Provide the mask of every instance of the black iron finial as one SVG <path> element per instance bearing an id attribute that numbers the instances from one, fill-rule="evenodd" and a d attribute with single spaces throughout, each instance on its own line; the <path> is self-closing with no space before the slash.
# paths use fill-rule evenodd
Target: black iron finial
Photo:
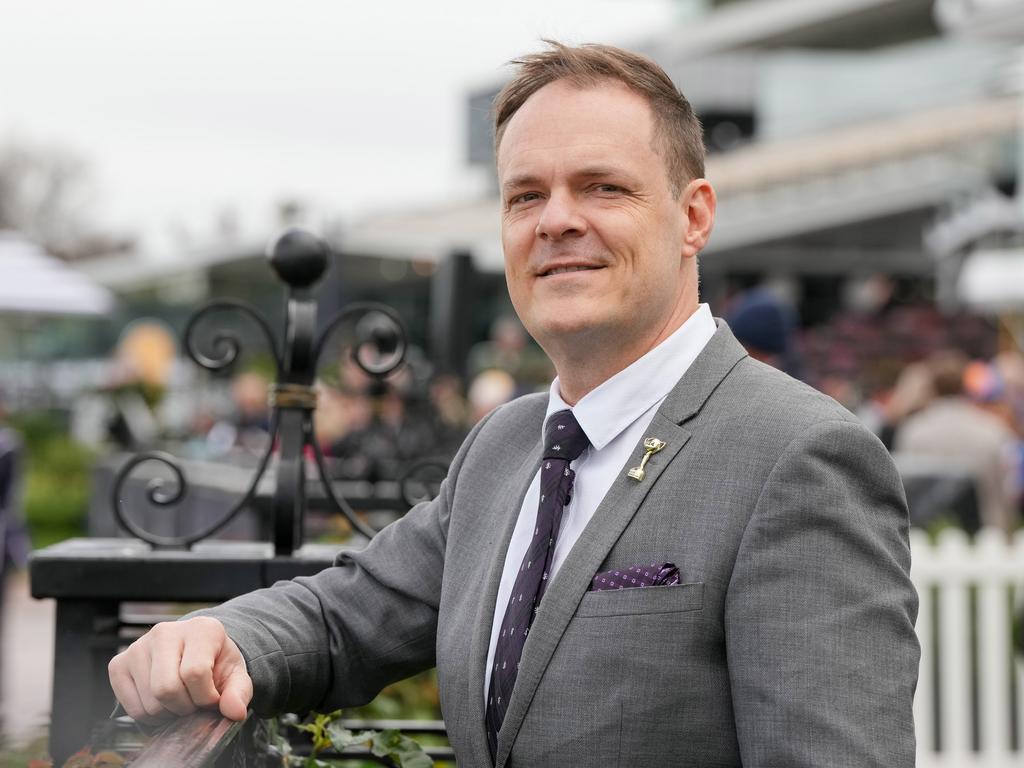
<path id="1" fill-rule="evenodd" d="M 298 228 L 289 228 L 280 234 L 268 247 L 267 256 L 272 267 L 282 281 L 294 289 L 308 288 L 316 283 L 323 275 L 328 265 L 330 249 L 325 241 L 309 232 Z"/>

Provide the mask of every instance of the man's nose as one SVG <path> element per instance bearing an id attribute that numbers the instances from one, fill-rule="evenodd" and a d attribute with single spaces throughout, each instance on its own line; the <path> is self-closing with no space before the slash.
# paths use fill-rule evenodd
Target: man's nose
<path id="1" fill-rule="evenodd" d="M 578 203 L 571 194 L 562 192 L 554 192 L 549 197 L 544 206 L 537 224 L 536 231 L 537 238 L 556 240 L 566 237 L 580 236 L 586 232 L 587 224 Z"/>

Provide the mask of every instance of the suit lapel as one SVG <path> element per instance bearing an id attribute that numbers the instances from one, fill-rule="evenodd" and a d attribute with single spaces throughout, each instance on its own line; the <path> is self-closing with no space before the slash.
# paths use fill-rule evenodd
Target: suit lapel
<path id="1" fill-rule="evenodd" d="M 666 447 L 649 460 L 644 481 L 638 482 L 626 476 L 627 468 L 637 465 L 644 453 L 642 440 L 636 447 L 553 580 L 542 602 L 525 645 L 515 687 L 498 737 L 497 766 L 501 768 L 506 761 L 545 670 L 592 579 L 652 488 L 692 435 L 680 424 L 695 415 L 728 373 L 746 354 L 723 322 L 715 334 L 664 402 L 644 434 L 664 440 Z M 485 663 L 497 586 L 491 583 L 499 578 L 504 558 L 497 557 L 497 575 L 491 575 L 485 616 L 481 621 L 486 627 L 482 661 L 473 665 L 482 670 Z M 506 551 L 511 528 L 503 539 L 501 552 Z"/>
<path id="2" fill-rule="evenodd" d="M 500 505 L 507 522 L 500 536 L 496 538 L 486 552 L 481 552 L 480 557 L 489 563 L 482 597 L 479 602 L 469 662 L 468 689 L 467 694 L 470 713 L 468 722 L 477 724 L 472 733 L 472 744 L 476 759 L 474 765 L 490 765 L 490 757 L 486 739 L 484 701 L 485 670 L 496 601 L 506 555 L 525 495 L 539 468 L 542 454 L 541 427 L 539 421 L 534 433 L 538 436 L 537 444 L 526 453 L 519 464 L 510 472 L 506 481 L 495 488 L 494 499 L 496 504 Z M 508 510 L 505 506 L 510 499 L 516 499 L 515 504 Z"/>
<path id="3" fill-rule="evenodd" d="M 735 338 L 724 321 L 716 320 L 718 326 L 715 333 L 673 390 L 669 393 L 659 412 L 675 423 L 682 424 L 695 415 L 738 362 L 748 356 L 745 350 Z"/>

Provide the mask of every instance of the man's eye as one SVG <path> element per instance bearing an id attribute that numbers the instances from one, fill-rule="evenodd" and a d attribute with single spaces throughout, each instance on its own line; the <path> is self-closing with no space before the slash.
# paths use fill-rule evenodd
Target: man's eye
<path id="1" fill-rule="evenodd" d="M 532 192 L 527 192 L 515 196 L 510 199 L 509 204 L 513 205 L 521 203 L 531 202 L 539 198 L 538 193 Z"/>
<path id="2" fill-rule="evenodd" d="M 596 186 L 596 190 L 600 192 L 609 193 L 617 193 L 622 191 L 622 188 L 616 185 L 612 184 L 600 184 Z"/>

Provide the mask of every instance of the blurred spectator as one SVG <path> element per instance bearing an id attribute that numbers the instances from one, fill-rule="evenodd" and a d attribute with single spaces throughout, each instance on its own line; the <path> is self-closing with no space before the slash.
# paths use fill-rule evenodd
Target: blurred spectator
<path id="1" fill-rule="evenodd" d="M 270 409 L 268 398 L 269 385 L 265 377 L 257 372 L 246 372 L 236 376 L 231 383 L 232 413 L 214 422 L 205 434 L 205 444 L 206 454 L 211 457 L 223 456 L 237 447 L 252 453 L 261 453 L 266 450 L 269 441 Z M 205 421 L 209 421 L 209 414 L 200 414 L 195 422 L 196 429 L 201 429 Z"/>
<path id="2" fill-rule="evenodd" d="M 877 393 L 871 405 L 861 411 L 860 415 L 879 437 L 885 446 L 892 451 L 896 432 L 907 418 L 921 410 L 936 397 L 934 380 L 931 367 L 923 361 L 907 365 L 900 373 L 892 389 L 887 393 Z M 873 411 L 874 418 L 867 417 Z"/>
<path id="3" fill-rule="evenodd" d="M 120 357 L 112 361 L 107 382 L 103 388 L 94 393 L 82 396 L 76 403 L 72 421 L 72 433 L 77 440 L 89 445 L 112 444 L 119 450 L 138 450 L 151 447 L 159 437 L 160 430 L 151 403 L 147 398 L 153 391 L 144 385 L 132 363 Z"/>
<path id="4" fill-rule="evenodd" d="M 983 525 L 1010 531 L 1016 527 L 1018 516 L 1013 460 L 1016 449 L 1016 437 L 1002 420 L 978 407 L 965 396 L 964 379 L 969 359 L 960 351 L 946 350 L 931 356 L 928 361 L 936 397 L 915 414 L 909 416 L 897 430 L 894 441 L 896 451 L 907 454 L 956 461 L 974 476 L 980 508 L 980 520 Z"/>
<path id="5" fill-rule="evenodd" d="M 329 452 L 331 445 L 343 439 L 346 435 L 366 428 L 372 418 L 372 406 L 367 396 L 321 385 L 319 392 L 317 410 L 313 413 L 315 434 L 322 449 Z"/>
<path id="6" fill-rule="evenodd" d="M 0 559 L 0 574 L 6 575 L 11 568 L 26 568 L 31 547 L 27 528 L 22 515 L 19 490 L 21 471 L 22 442 L 21 437 L 16 431 L 7 425 L 7 414 L 5 406 L 0 402 L 0 538 Z M 0 606 L 2 606 L 3 589 L 0 585 Z"/>
<path id="7" fill-rule="evenodd" d="M 851 309 L 837 312 L 828 322 L 801 330 L 796 341 L 802 371 L 807 382 L 820 389 L 826 389 L 834 379 L 846 379 L 855 391 L 864 393 L 873 401 L 862 407 L 869 424 L 877 423 L 877 414 L 870 413 L 887 401 L 899 373 L 907 364 L 926 359 L 938 350 L 952 348 L 964 350 L 971 358 L 988 359 L 995 354 L 998 341 L 997 326 L 989 319 L 967 313 L 944 314 L 932 305 L 918 301 L 909 304 L 883 300 L 887 292 L 885 282 L 868 281 L 873 301 L 861 300 Z"/>
<path id="8" fill-rule="evenodd" d="M 1013 427 L 1019 436 L 1024 438 L 1024 357 L 1018 349 L 1011 349 L 998 353 L 991 363 L 1001 379 L 1004 389 L 1004 399 L 1008 406 Z"/>
<path id="9" fill-rule="evenodd" d="M 429 386 L 429 398 L 436 439 L 444 454 L 454 456 L 471 426 L 468 402 L 463 395 L 461 379 L 453 374 L 440 374 L 433 379 Z"/>
<path id="10" fill-rule="evenodd" d="M 469 353 L 467 369 L 471 380 L 486 371 L 493 370 L 504 371 L 512 377 L 517 395 L 534 391 L 547 385 L 554 376 L 553 367 L 543 351 L 530 340 L 518 318 L 511 315 L 497 317 L 490 327 L 490 340 L 474 345 Z"/>
<path id="11" fill-rule="evenodd" d="M 156 415 L 156 410 L 164 395 L 176 355 L 176 343 L 172 334 L 160 321 L 146 319 L 134 322 L 123 332 L 111 359 L 106 383 L 100 391 L 78 398 L 72 417 L 72 433 L 78 441 L 94 446 L 109 442 L 119 449 L 133 451 L 152 447 L 161 436 L 161 428 Z"/>
<path id="12" fill-rule="evenodd" d="M 7 576 L 13 568 L 26 568 L 31 545 L 27 529 L 20 508 L 19 482 L 21 469 L 20 462 L 22 444 L 20 435 L 6 424 L 6 410 L 0 402 L 0 619 L 3 615 Z M 0 621 L 0 637 L 4 627 Z"/>
<path id="13" fill-rule="evenodd" d="M 481 372 L 474 377 L 469 387 L 468 396 L 471 423 L 475 424 L 495 408 L 513 399 L 516 395 L 516 383 L 511 375 L 506 371 L 494 369 L 489 369 Z"/>
<path id="14" fill-rule="evenodd" d="M 730 305 L 725 317 L 733 333 L 752 357 L 799 378 L 800 374 L 794 343 L 797 320 L 795 310 L 766 288 L 754 288 L 737 296 Z"/>
<path id="15" fill-rule="evenodd" d="M 437 456 L 441 450 L 421 393 L 415 391 L 412 376 L 407 366 L 399 369 L 384 382 L 370 379 L 365 389 L 354 394 L 370 405 L 370 417 L 366 425 L 349 431 L 329 445 L 328 454 L 337 460 L 333 463 L 334 476 L 339 478 L 367 480 L 373 482 L 398 479 L 402 473 L 413 461 L 429 456 Z M 354 407 L 362 407 L 358 401 Z"/>
<path id="16" fill-rule="evenodd" d="M 269 384 L 267 380 L 261 373 L 247 372 L 237 375 L 232 382 L 231 391 L 236 410 L 234 424 L 237 431 L 236 445 L 251 450 L 261 452 L 265 449 L 269 437 L 270 419 L 270 408 L 268 400 Z"/>
<path id="17" fill-rule="evenodd" d="M 256 372 L 244 372 L 234 377 L 230 383 L 230 409 L 223 407 L 217 409 L 221 415 L 216 417 L 210 409 L 204 407 L 198 408 L 193 417 L 192 426 L 196 441 L 201 447 L 193 445 L 193 452 L 205 458 L 222 457 L 237 449 L 248 454 L 262 454 L 268 447 L 271 411 L 268 399 L 269 384 L 265 376 Z"/>

